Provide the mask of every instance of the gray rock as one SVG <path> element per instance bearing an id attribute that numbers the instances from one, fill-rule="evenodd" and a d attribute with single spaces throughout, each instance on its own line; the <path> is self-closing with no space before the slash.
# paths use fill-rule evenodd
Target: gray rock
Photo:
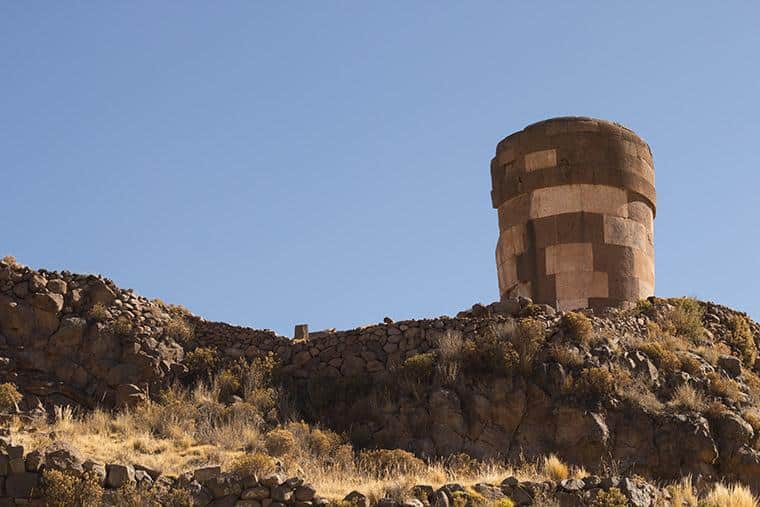
<path id="1" fill-rule="evenodd" d="M 106 466 L 106 485 L 111 488 L 117 489 L 128 483 L 131 483 L 135 481 L 135 471 L 133 467 L 129 465 L 115 464 L 110 464 Z"/>

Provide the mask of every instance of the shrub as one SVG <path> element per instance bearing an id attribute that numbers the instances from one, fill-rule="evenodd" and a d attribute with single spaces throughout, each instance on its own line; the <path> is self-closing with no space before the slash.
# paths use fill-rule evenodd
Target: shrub
<path id="1" fill-rule="evenodd" d="M 167 323 L 165 327 L 165 332 L 168 337 L 179 343 L 187 343 L 193 339 L 194 335 L 194 329 L 183 316 L 173 316 Z"/>
<path id="2" fill-rule="evenodd" d="M 89 319 L 96 322 L 103 322 L 107 319 L 108 315 L 108 311 L 106 307 L 101 303 L 97 303 L 91 307 L 88 314 Z"/>
<path id="3" fill-rule="evenodd" d="M 672 326 L 676 334 L 692 340 L 700 340 L 704 335 L 704 328 L 702 324 L 702 318 L 705 311 L 698 301 L 692 298 L 672 298 L 667 301 L 674 307 L 668 314 L 667 319 L 668 323 Z"/>
<path id="4" fill-rule="evenodd" d="M 659 368 L 664 370 L 669 373 L 673 373 L 681 368 L 681 362 L 678 356 L 661 341 L 649 341 L 641 344 L 637 347 L 640 351 L 644 352 L 655 364 Z"/>
<path id="5" fill-rule="evenodd" d="M 0 385 L 0 410 L 11 410 L 15 409 L 17 404 L 22 400 L 23 396 L 18 390 L 14 383 L 4 383 Z"/>
<path id="6" fill-rule="evenodd" d="M 585 363 L 585 357 L 583 353 L 572 345 L 566 345 L 554 344 L 550 346 L 549 351 L 551 355 L 559 364 L 573 368 L 577 368 L 581 366 Z"/>
<path id="7" fill-rule="evenodd" d="M 257 452 L 252 454 L 247 454 L 239 456 L 231 461 L 229 465 L 229 471 L 242 478 L 253 477 L 253 476 L 260 477 L 271 475 L 276 472 L 276 461 L 271 457 L 261 452 Z"/>
<path id="8" fill-rule="evenodd" d="M 739 484 L 735 484 L 728 486 L 718 483 L 714 487 L 707 496 L 704 501 L 704 507 L 756 507 L 758 502 L 757 498 L 753 496 L 751 490 L 746 486 Z"/>
<path id="9" fill-rule="evenodd" d="M 747 409 L 742 414 L 743 419 L 751 425 L 756 434 L 760 432 L 760 410 L 756 409 Z"/>
<path id="10" fill-rule="evenodd" d="M 562 328 L 567 338 L 576 342 L 589 343 L 593 329 L 590 319 L 585 314 L 577 312 L 570 312 L 565 314 L 562 320 Z"/>
<path id="11" fill-rule="evenodd" d="M 378 449 L 376 450 L 365 450 L 360 452 L 358 462 L 359 469 L 365 473 L 378 479 L 391 478 L 398 475 L 413 474 L 419 473 L 425 466 L 424 462 L 408 451 L 397 449 L 390 450 L 386 449 Z"/>
<path id="12" fill-rule="evenodd" d="M 583 399 L 590 401 L 595 401 L 607 398 L 613 393 L 615 389 L 613 376 L 610 371 L 602 367 L 593 367 L 583 369 L 575 385 L 576 393 Z"/>
<path id="13" fill-rule="evenodd" d="M 727 399 L 733 402 L 737 402 L 741 400 L 742 396 L 742 392 L 737 383 L 733 380 L 722 376 L 716 372 L 712 372 L 706 377 L 708 378 L 711 392 L 716 395 Z"/>
<path id="14" fill-rule="evenodd" d="M 757 347 L 747 318 L 741 315 L 735 314 L 729 318 L 728 325 L 730 333 L 726 338 L 732 348 L 736 349 L 740 354 L 745 366 L 749 368 L 753 367 L 755 361 L 757 357 Z"/>
<path id="15" fill-rule="evenodd" d="M 9 265 L 14 266 L 17 264 L 17 260 L 14 256 L 10 255 L 7 255 L 2 258 L 2 262 Z"/>
<path id="16" fill-rule="evenodd" d="M 399 369 L 399 376 L 405 381 L 414 383 L 431 379 L 435 369 L 436 354 L 433 352 L 426 352 L 428 353 L 417 354 L 410 357 L 404 361 Z"/>
<path id="17" fill-rule="evenodd" d="M 94 507 L 100 505 L 103 494 L 103 490 L 99 483 L 98 477 L 93 472 L 85 472 L 80 478 L 57 470 L 49 469 L 43 472 L 42 485 L 42 495 L 47 505 L 54 507 L 66 507 L 75 505 L 81 507 Z"/>
<path id="18" fill-rule="evenodd" d="M 492 335 L 484 337 L 479 343 L 469 339 L 465 340 L 461 352 L 461 366 L 464 374 L 472 378 L 489 378 L 501 376 L 505 376 L 519 364 L 519 358 L 512 344 L 508 341 L 499 339 Z"/>
<path id="19" fill-rule="evenodd" d="M 591 507 L 628 507 L 628 502 L 627 497 L 617 488 L 612 487 L 607 491 L 599 490 L 595 498 L 591 503 Z"/>
<path id="20" fill-rule="evenodd" d="M 120 337 L 130 337 L 134 335 L 135 331 L 131 321 L 126 317 L 122 316 L 111 322 L 110 329 L 113 334 Z"/>
<path id="21" fill-rule="evenodd" d="M 225 369 L 218 374 L 213 380 L 214 387 L 218 390 L 220 401 L 229 401 L 231 397 L 239 392 L 241 388 L 241 382 L 238 376 L 232 371 L 228 369 Z"/>
<path id="22" fill-rule="evenodd" d="M 200 347 L 187 353 L 183 361 L 188 370 L 188 374 L 194 377 L 200 376 L 202 374 L 210 375 L 215 369 L 218 361 L 215 352 L 209 348 Z"/>
<path id="23" fill-rule="evenodd" d="M 437 341 L 439 355 L 437 368 L 441 379 L 444 384 L 453 384 L 459 375 L 461 355 L 464 343 L 461 332 L 447 329 Z"/>
<path id="24" fill-rule="evenodd" d="M 515 332 L 513 334 L 512 344 L 517 352 L 519 359 L 519 364 L 521 372 L 525 375 L 529 374 L 532 370 L 534 357 L 544 343 L 546 330 L 544 322 L 531 318 L 524 318 L 518 320 Z"/>
<path id="25" fill-rule="evenodd" d="M 554 454 L 550 454 L 549 456 L 544 458 L 542 470 L 545 476 L 554 481 L 557 482 L 567 479 L 569 476 L 569 467 Z"/>
<path id="26" fill-rule="evenodd" d="M 706 402 L 702 394 L 696 390 L 688 383 L 683 383 L 674 392 L 672 397 L 668 404 L 673 407 L 683 409 L 694 412 L 703 412 L 706 408 Z"/>
<path id="27" fill-rule="evenodd" d="M 291 453 L 295 449 L 297 444 L 296 439 L 290 431 L 282 428 L 277 428 L 267 433 L 264 440 L 267 451 L 274 456 L 283 456 Z"/>

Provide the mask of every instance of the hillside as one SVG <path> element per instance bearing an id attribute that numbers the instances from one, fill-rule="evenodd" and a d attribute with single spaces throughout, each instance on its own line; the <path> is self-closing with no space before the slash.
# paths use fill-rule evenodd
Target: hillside
<path id="1" fill-rule="evenodd" d="M 351 330 L 312 333 L 308 339 L 292 340 L 272 332 L 207 321 L 178 306 L 144 298 L 100 276 L 33 270 L 6 258 L 0 265 L 0 397 L 5 435 L 0 467 L 6 504 L 16 498 L 44 504 L 299 505 L 340 504 L 423 505 L 695 505 L 699 496 L 704 505 L 727 505 L 727 498 L 750 494 L 740 486 L 730 491 L 720 485 L 736 483 L 760 492 L 760 363 L 757 356 L 760 327 L 744 314 L 716 304 L 686 298 L 641 300 L 637 306 L 604 312 L 558 312 L 524 298 L 473 307 L 453 317 L 381 323 Z"/>

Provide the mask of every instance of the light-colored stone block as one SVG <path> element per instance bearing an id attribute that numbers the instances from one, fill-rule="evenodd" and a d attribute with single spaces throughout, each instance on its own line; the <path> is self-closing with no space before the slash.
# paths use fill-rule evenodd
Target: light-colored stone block
<path id="1" fill-rule="evenodd" d="M 557 300 L 578 300 L 586 298 L 598 297 L 600 298 L 609 297 L 608 282 L 608 275 L 604 272 L 589 272 L 568 272 L 558 273 L 555 275 L 556 285 L 556 296 Z"/>
<path id="2" fill-rule="evenodd" d="M 560 311 L 568 311 L 587 308 L 588 306 L 588 299 L 584 298 L 569 300 L 557 300 L 557 309 Z"/>
<path id="3" fill-rule="evenodd" d="M 532 171 L 545 168 L 556 167 L 557 163 L 556 153 L 556 149 L 550 149 L 548 150 L 543 150 L 529 153 L 524 156 L 525 162 L 525 167 L 526 171 Z"/>
<path id="4" fill-rule="evenodd" d="M 627 191 L 619 188 L 603 185 L 590 185 L 585 184 L 579 185 L 581 197 L 581 211 L 605 214 L 622 217 L 628 217 L 628 204 Z"/>
<path id="5" fill-rule="evenodd" d="M 593 252 L 592 243 L 568 243 L 566 244 L 551 245 L 546 248 L 546 274 L 548 275 L 566 272 L 581 271 L 586 271 L 590 272 L 594 271 Z"/>
<path id="6" fill-rule="evenodd" d="M 563 185 L 538 189 L 531 193 L 530 200 L 530 218 L 535 219 L 565 213 L 577 212 L 582 210 L 581 197 L 581 185 Z"/>
<path id="7" fill-rule="evenodd" d="M 498 267 L 499 286 L 501 292 L 505 291 L 518 282 L 517 265 L 517 261 L 516 257 L 507 257 Z"/>
<path id="8" fill-rule="evenodd" d="M 604 239 L 605 243 L 632 247 L 644 252 L 646 251 L 648 243 L 647 231 L 643 225 L 635 221 L 624 218 L 606 215 L 604 218 Z"/>

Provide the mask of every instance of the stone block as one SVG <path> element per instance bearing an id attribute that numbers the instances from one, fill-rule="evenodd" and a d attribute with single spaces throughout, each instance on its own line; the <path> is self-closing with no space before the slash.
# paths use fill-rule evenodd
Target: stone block
<path id="1" fill-rule="evenodd" d="M 34 472 L 25 472 L 8 476 L 5 483 L 7 496 L 15 498 L 25 498 L 36 497 L 39 495 L 40 475 Z"/>
<path id="2" fill-rule="evenodd" d="M 128 483 L 131 483 L 135 481 L 135 469 L 130 465 L 114 464 L 106 465 L 106 485 L 111 488 L 117 489 Z"/>

